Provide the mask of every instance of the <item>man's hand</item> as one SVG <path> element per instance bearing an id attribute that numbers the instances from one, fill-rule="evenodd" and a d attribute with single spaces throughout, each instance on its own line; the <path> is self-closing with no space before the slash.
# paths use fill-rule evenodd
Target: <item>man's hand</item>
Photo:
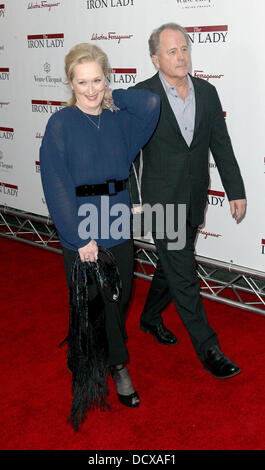
<path id="1" fill-rule="evenodd" d="M 230 211 L 232 216 L 237 222 L 238 223 L 241 221 L 245 214 L 246 210 L 246 199 L 240 199 L 238 200 L 231 200 L 230 203 Z"/>

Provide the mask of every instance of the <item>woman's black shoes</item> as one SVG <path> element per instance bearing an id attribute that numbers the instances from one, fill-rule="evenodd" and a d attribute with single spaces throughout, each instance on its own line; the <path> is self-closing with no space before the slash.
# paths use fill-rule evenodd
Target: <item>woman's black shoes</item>
<path id="1" fill-rule="evenodd" d="M 136 391 L 129 395 L 122 395 L 118 393 L 118 397 L 121 404 L 125 406 L 133 408 L 137 408 L 140 404 L 140 399 L 138 394 Z M 136 401 L 133 399 L 137 399 Z"/>
<path id="2" fill-rule="evenodd" d="M 113 378 L 116 385 L 118 397 L 121 404 L 125 406 L 133 408 L 137 408 L 140 404 L 140 399 L 138 393 L 134 389 L 130 377 L 128 370 L 124 363 L 117 365 L 111 367 L 111 374 Z"/>

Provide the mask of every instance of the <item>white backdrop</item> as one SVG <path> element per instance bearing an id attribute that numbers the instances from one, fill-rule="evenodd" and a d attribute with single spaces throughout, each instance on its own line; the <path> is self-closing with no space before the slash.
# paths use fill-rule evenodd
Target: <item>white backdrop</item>
<path id="1" fill-rule="evenodd" d="M 245 183 L 248 201 L 247 216 L 238 226 L 229 215 L 229 205 L 211 155 L 209 165 L 211 180 L 205 226 L 200 229 L 196 248 L 199 255 L 265 272 L 264 174 L 265 170 L 264 131 L 265 117 L 264 95 L 265 59 L 263 47 L 265 4 L 264 0 L 148 0 L 0 0 L 0 204 L 41 215 L 48 215 L 39 175 L 39 148 L 48 118 L 68 100 L 69 94 L 64 75 L 64 57 L 71 47 L 80 42 L 92 42 L 103 48 L 108 54 L 112 69 L 110 80 L 112 88 L 126 88 L 154 74 L 155 70 L 150 60 L 147 41 L 152 30 L 165 22 L 174 21 L 186 27 L 192 41 L 192 74 L 209 81 L 216 86 L 221 99 L 230 135 Z"/>

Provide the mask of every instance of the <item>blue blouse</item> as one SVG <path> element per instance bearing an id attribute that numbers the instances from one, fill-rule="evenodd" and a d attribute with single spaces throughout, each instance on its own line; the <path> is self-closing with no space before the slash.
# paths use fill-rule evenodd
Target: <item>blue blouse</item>
<path id="1" fill-rule="evenodd" d="M 105 248 L 120 244 L 130 237 L 130 209 L 131 205 L 128 189 L 123 190 L 114 195 L 106 196 L 77 197 L 75 191 L 76 186 L 103 183 L 111 179 L 122 180 L 128 178 L 131 165 L 139 151 L 152 135 L 158 120 L 160 108 L 160 98 L 155 94 L 147 90 L 120 90 L 113 90 L 113 97 L 115 104 L 120 110 L 115 112 L 105 109 L 101 113 L 99 130 L 97 126 L 100 116 L 87 115 L 75 106 L 63 108 L 52 115 L 48 121 L 40 150 L 40 161 L 41 175 L 44 193 L 49 211 L 59 236 L 61 244 L 65 247 L 75 251 L 84 246 L 92 239 L 96 240 L 98 244 Z"/>

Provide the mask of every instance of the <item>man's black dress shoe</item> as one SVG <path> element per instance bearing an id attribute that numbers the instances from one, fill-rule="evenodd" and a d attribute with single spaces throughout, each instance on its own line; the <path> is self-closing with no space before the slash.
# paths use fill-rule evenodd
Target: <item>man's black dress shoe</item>
<path id="1" fill-rule="evenodd" d="M 222 378 L 220 379 L 228 378 L 232 377 L 240 373 L 240 368 L 222 353 L 218 346 L 211 346 L 206 353 L 206 357 L 204 361 L 202 361 L 204 366 L 207 371 L 211 373 L 217 378 Z"/>
<path id="2" fill-rule="evenodd" d="M 140 323 L 140 327 L 144 332 L 151 333 L 158 342 L 165 345 L 173 345 L 177 344 L 177 339 L 175 335 L 169 330 L 165 327 L 162 320 L 161 321 L 161 322 L 155 325 L 152 325 L 148 324 L 141 320 Z"/>

